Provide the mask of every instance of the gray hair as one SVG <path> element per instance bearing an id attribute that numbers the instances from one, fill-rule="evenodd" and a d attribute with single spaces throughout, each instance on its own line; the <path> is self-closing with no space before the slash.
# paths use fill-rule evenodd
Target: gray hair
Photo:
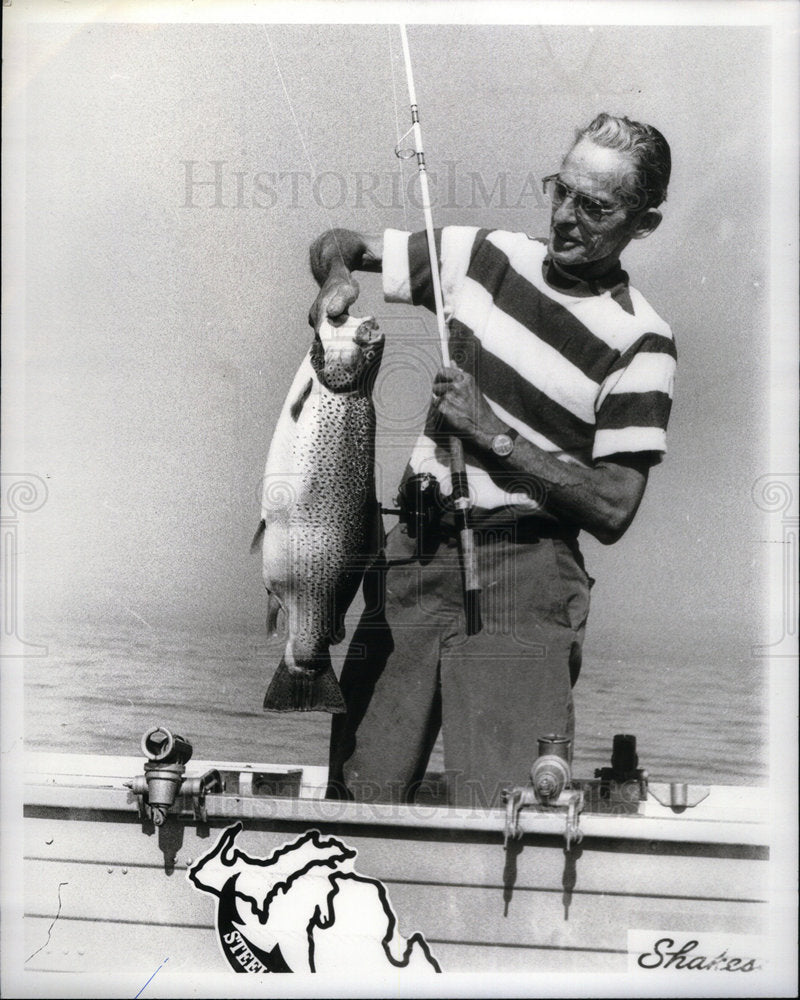
<path id="1" fill-rule="evenodd" d="M 616 117 L 602 112 L 588 125 L 576 131 L 576 142 L 586 138 L 601 146 L 629 154 L 633 157 L 637 171 L 635 196 L 639 207 L 656 207 L 666 199 L 671 169 L 671 158 L 670 147 L 663 135 L 653 126 L 630 120 L 626 117 Z M 644 200 L 640 202 L 640 193 L 644 195 Z"/>

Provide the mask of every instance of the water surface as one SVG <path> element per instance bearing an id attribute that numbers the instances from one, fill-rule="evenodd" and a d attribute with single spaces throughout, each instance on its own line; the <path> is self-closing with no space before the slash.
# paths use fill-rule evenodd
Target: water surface
<path id="1" fill-rule="evenodd" d="M 36 639 L 47 644 L 48 655 L 24 660 L 26 747 L 31 750 L 130 755 L 140 755 L 140 735 L 151 726 L 162 725 L 189 738 L 196 758 L 262 763 L 326 765 L 330 717 L 323 713 L 287 714 L 264 713 L 261 708 L 265 690 L 280 656 L 282 642 L 257 633 L 100 626 L 87 624 L 38 628 Z M 636 655 L 635 660 L 603 659 L 588 650 L 575 692 L 577 722 L 573 772 L 579 777 L 592 777 L 594 768 L 609 764 L 613 734 L 623 732 L 637 735 L 640 762 L 655 780 L 677 779 L 718 784 L 766 783 L 765 722 L 762 707 L 763 697 L 751 663 L 703 663 L 674 652 L 673 657 Z M 443 767 L 441 740 L 431 759 L 431 769 Z"/>

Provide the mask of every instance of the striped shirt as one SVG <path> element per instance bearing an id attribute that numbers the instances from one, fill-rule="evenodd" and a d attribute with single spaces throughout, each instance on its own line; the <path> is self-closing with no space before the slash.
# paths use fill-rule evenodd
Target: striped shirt
<path id="1" fill-rule="evenodd" d="M 599 281 L 585 282 L 568 276 L 547 257 L 546 244 L 520 233 L 455 226 L 435 231 L 452 361 L 473 375 L 490 408 L 522 437 L 564 461 L 589 466 L 598 459 L 624 453 L 646 453 L 654 464 L 666 451 L 666 430 L 671 404 L 676 352 L 670 328 L 632 286 L 620 266 Z M 426 234 L 387 230 L 384 235 L 383 288 L 386 301 L 434 306 Z M 467 452 L 467 471 L 474 505 L 490 509 L 511 504 L 527 511 L 541 509 L 534 492 L 519 480 L 514 484 Z M 432 416 L 415 446 L 409 462 L 409 472 L 432 472 L 446 496 L 451 490 L 446 439 L 436 434 Z"/>

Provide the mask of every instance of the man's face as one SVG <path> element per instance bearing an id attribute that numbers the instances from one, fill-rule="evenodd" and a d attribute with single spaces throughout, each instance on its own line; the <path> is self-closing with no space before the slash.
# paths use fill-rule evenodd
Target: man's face
<path id="1" fill-rule="evenodd" d="M 557 196 L 553 201 L 548 248 L 550 255 L 559 265 L 572 268 L 595 264 L 591 271 L 601 272 L 603 263 L 613 266 L 622 251 L 633 238 L 647 235 L 658 224 L 647 225 L 647 217 L 661 215 L 655 210 L 632 209 L 624 201 L 625 193 L 636 194 L 636 173 L 632 159 L 628 154 L 600 146 L 585 138 L 580 140 L 566 156 L 558 175 Z M 597 203 L 603 210 L 601 215 L 583 199 L 582 195 Z"/>

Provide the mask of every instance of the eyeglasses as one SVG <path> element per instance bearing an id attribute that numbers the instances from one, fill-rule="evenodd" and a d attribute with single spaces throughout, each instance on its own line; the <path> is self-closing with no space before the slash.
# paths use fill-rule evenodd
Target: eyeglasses
<path id="1" fill-rule="evenodd" d="M 561 180 L 558 174 L 545 176 L 542 180 L 543 191 L 555 207 L 560 206 L 568 196 L 572 197 L 576 212 L 580 216 L 586 221 L 593 223 L 600 222 L 620 209 L 621 205 L 607 205 L 571 187 Z"/>

